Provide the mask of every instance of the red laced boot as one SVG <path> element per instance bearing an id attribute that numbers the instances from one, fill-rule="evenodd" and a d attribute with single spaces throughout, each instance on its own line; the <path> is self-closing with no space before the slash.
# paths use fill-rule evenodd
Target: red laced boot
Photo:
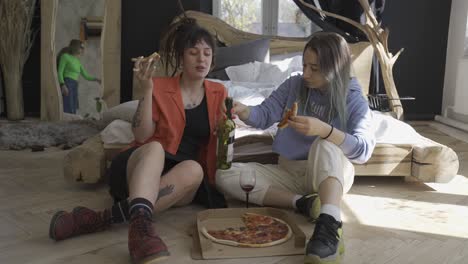
<path id="1" fill-rule="evenodd" d="M 167 258 L 170 254 L 165 244 L 162 240 L 156 233 L 153 227 L 152 220 L 150 216 L 143 209 L 139 209 L 136 213 L 132 215 L 130 222 L 128 240 L 128 246 L 130 255 L 134 263 L 146 263 L 144 264 L 154 263 Z"/>
<path id="2" fill-rule="evenodd" d="M 95 211 L 85 207 L 75 207 L 71 213 L 64 211 L 57 212 L 53 217 L 50 224 L 49 233 L 50 238 L 57 241 L 84 234 L 98 232 L 107 229 L 111 224 L 111 212 L 107 209 L 103 211 Z"/>

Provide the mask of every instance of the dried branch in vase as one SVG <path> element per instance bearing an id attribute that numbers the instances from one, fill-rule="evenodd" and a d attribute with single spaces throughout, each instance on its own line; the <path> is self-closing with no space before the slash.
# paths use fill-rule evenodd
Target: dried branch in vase
<path id="1" fill-rule="evenodd" d="M 0 0 L 0 37 L 0 67 L 4 76 L 6 100 L 7 100 L 7 115 L 9 120 L 18 120 L 24 118 L 23 97 L 22 85 L 21 81 L 24 65 L 29 55 L 32 44 L 34 32 L 32 32 L 31 27 L 33 17 L 36 4 L 36 0 Z"/>

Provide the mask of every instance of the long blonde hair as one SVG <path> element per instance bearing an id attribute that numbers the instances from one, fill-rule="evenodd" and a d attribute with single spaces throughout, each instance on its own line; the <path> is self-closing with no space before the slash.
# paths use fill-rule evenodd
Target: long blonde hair
<path id="1" fill-rule="evenodd" d="M 347 99 L 349 80 L 350 82 L 351 57 L 349 47 L 345 39 L 337 33 L 329 32 L 315 32 L 304 48 L 304 52 L 308 49 L 313 50 L 317 55 L 319 68 L 327 83 L 327 92 L 330 106 L 328 116 L 328 123 L 337 116 L 342 129 L 346 130 L 347 126 L 347 109 L 346 105 Z M 299 94 L 299 101 L 305 114 L 311 113 L 310 105 L 306 105 L 309 89 L 304 84 Z"/>

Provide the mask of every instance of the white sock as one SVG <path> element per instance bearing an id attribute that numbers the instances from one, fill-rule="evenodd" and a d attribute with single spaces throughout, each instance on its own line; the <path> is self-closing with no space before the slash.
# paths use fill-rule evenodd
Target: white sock
<path id="1" fill-rule="evenodd" d="M 332 204 L 324 204 L 322 205 L 321 206 L 320 213 L 322 213 L 330 215 L 335 218 L 336 221 L 341 222 L 341 209 L 338 207 Z"/>
<path id="2" fill-rule="evenodd" d="M 295 195 L 292 200 L 292 205 L 294 209 L 297 209 L 296 203 L 298 199 L 299 200 L 301 197 L 302 199 L 302 195 Z"/>

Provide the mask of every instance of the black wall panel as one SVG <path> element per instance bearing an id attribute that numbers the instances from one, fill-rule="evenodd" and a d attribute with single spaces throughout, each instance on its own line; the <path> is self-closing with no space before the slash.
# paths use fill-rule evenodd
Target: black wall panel
<path id="1" fill-rule="evenodd" d="M 132 79 L 133 73 L 132 71 L 133 65 L 130 59 L 142 55 L 148 55 L 155 51 L 159 50 L 159 42 L 161 35 L 176 15 L 180 14 L 180 10 L 176 0 L 166 1 L 168 0 L 140 0 L 136 1 L 122 0 L 122 39 L 121 82 L 121 102 L 132 100 Z M 211 13 L 211 0 L 181 0 L 185 10 L 193 10 Z"/>
<path id="2" fill-rule="evenodd" d="M 440 114 L 441 110 L 444 81 L 447 42 L 451 5 L 451 0 L 413 0 L 409 1 L 403 0 L 387 0 L 383 17 L 383 24 L 390 29 L 389 48 L 394 54 L 401 48 L 405 48 L 394 67 L 394 79 L 400 96 L 407 95 L 416 97 L 415 101 L 404 102 L 405 118 L 414 120 L 433 119 L 434 115 Z"/>

